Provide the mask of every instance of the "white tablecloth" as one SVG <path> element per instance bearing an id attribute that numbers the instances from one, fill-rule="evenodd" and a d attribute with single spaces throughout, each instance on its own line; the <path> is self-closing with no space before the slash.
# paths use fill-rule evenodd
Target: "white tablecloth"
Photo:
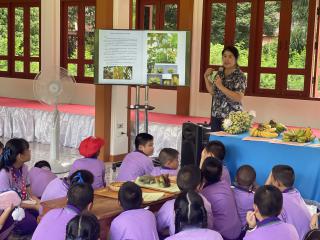
<path id="1" fill-rule="evenodd" d="M 30 142 L 50 143 L 52 120 L 53 113 L 52 112 L 23 108 L 5 107 L 0 105 L 0 136 L 7 138 L 11 138 L 15 137 L 19 138 L 23 138 Z M 95 120 L 94 116 L 80 115 L 60 112 L 60 144 L 67 147 L 77 148 L 82 140 L 87 137 L 94 135 L 94 128 Z"/>

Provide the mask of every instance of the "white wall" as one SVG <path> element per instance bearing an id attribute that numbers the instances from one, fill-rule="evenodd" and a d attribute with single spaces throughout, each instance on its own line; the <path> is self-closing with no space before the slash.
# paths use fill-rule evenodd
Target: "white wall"
<path id="1" fill-rule="evenodd" d="M 59 65 L 60 59 L 60 1 L 46 0 L 41 0 L 41 69 L 42 69 L 56 65 Z M 29 79 L 0 78 L 1 87 L 0 88 L 0 96 L 5 97 L 17 98 L 24 99 L 34 99 L 33 92 L 33 81 Z M 71 103 L 75 104 L 94 105 L 95 103 L 95 96 L 94 85 L 88 84 L 76 84 L 75 89 L 75 94 L 73 98 Z"/>
<path id="2" fill-rule="evenodd" d="M 128 152 L 128 137 L 126 133 L 127 131 L 127 118 L 128 90 L 128 86 L 112 86 L 112 92 L 111 115 L 111 133 L 110 140 L 111 138 L 110 147 L 110 155 L 114 156 L 117 155 L 124 154 Z M 116 29 L 129 29 L 129 16 L 123 16 L 123 13 L 128 12 L 129 14 L 129 0 L 114 0 L 113 11 L 113 27 Z"/>

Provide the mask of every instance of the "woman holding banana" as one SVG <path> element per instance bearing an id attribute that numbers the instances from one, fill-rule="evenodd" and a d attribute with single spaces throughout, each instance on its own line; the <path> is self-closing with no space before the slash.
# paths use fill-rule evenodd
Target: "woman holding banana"
<path id="1" fill-rule="evenodd" d="M 245 75 L 240 69 L 238 65 L 237 61 L 239 57 L 239 53 L 237 49 L 233 46 L 229 46 L 224 48 L 222 52 L 222 59 L 223 67 L 220 67 L 218 72 L 213 76 L 214 69 L 208 68 L 205 72 L 204 77 L 207 90 L 213 97 L 212 99 L 211 118 L 211 131 L 222 131 L 222 123 L 224 119 L 228 116 L 231 111 L 242 111 L 242 101 L 245 91 L 247 85 L 247 81 Z"/>

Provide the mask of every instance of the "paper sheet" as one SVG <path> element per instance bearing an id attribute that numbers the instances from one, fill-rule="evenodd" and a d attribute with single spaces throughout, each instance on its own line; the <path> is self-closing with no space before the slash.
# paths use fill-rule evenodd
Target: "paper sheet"
<path id="1" fill-rule="evenodd" d="M 136 180 L 135 183 L 141 187 L 147 188 L 155 190 L 162 192 L 175 193 L 180 192 L 180 190 L 177 185 L 176 183 L 171 183 L 171 186 L 166 188 L 158 187 L 160 186 L 156 183 L 150 184 L 146 184 L 139 182 L 141 181 Z"/>
<path id="2" fill-rule="evenodd" d="M 163 197 L 164 195 L 164 193 L 163 192 L 153 193 L 147 193 L 143 192 L 142 194 L 143 198 L 143 201 L 146 202 L 152 202 L 157 201 Z"/>
<path id="3" fill-rule="evenodd" d="M 251 137 L 250 136 L 242 138 L 242 140 L 247 141 L 255 141 L 270 142 L 274 140 L 274 139 L 267 138 L 257 137 Z"/>
<path id="4" fill-rule="evenodd" d="M 211 135 L 220 136 L 233 136 L 233 135 L 223 131 L 218 131 L 220 132 L 212 132 L 208 133 Z"/>

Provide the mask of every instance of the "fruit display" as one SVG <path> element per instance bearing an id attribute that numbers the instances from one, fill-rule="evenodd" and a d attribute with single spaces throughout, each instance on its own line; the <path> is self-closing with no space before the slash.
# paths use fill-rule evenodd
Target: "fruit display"
<path id="1" fill-rule="evenodd" d="M 169 176 L 168 174 L 162 174 L 164 175 L 156 176 L 156 177 L 148 175 L 140 176 L 137 180 L 143 184 L 147 184 L 148 185 L 153 184 L 157 184 L 159 187 L 166 188 L 171 186 Z"/>
<path id="2" fill-rule="evenodd" d="M 171 184 L 170 183 L 169 174 L 165 174 L 155 177 L 157 184 L 161 187 L 165 188 L 170 187 Z"/>
<path id="3" fill-rule="evenodd" d="M 281 139 L 285 142 L 295 142 L 304 143 L 313 141 L 315 138 L 311 129 L 311 128 L 307 127 L 309 128 L 293 129 L 289 130 L 283 133 L 283 138 Z"/>
<path id="4" fill-rule="evenodd" d="M 267 124 L 268 124 L 272 127 L 270 128 L 276 128 L 276 132 L 280 134 L 281 133 L 287 130 L 287 128 L 284 124 L 275 122 L 274 120 L 270 120 Z"/>
<path id="5" fill-rule="evenodd" d="M 138 177 L 138 181 L 144 184 L 151 184 L 156 183 L 156 180 L 154 176 L 146 175 Z"/>
<path id="6" fill-rule="evenodd" d="M 250 112 L 251 113 L 246 112 L 239 111 L 235 112 L 231 112 L 225 120 L 224 118 L 223 124 L 224 125 L 222 125 L 225 132 L 232 134 L 240 134 L 248 131 L 250 127 L 255 114 Z"/>
<path id="7" fill-rule="evenodd" d="M 275 138 L 278 137 L 277 129 L 275 127 L 271 127 L 271 125 L 269 124 L 259 124 L 258 127 L 254 127 L 249 130 L 249 132 L 250 136 L 255 137 L 271 138 Z"/>

